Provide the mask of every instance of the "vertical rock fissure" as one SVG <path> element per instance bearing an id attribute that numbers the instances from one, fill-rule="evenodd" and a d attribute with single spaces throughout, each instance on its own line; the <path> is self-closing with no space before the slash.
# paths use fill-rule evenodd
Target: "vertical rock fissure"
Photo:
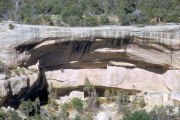
<path id="1" fill-rule="evenodd" d="M 25 96 L 25 99 L 28 99 L 35 100 L 38 96 L 41 102 L 41 104 L 43 104 L 47 103 L 48 99 L 48 85 L 45 75 L 44 69 L 39 67 L 39 75 L 37 80 L 27 92 L 26 95 L 28 96 Z"/>

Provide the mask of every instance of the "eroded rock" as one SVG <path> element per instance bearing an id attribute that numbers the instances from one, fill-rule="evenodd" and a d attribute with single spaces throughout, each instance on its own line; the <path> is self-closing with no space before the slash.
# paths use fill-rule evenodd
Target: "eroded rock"
<path id="1" fill-rule="evenodd" d="M 14 104 L 14 102 L 16 102 L 29 90 L 38 79 L 38 72 L 33 71 L 23 68 L 19 68 L 9 71 L 9 74 L 7 75 L 3 73 L 4 71 L 0 74 L 0 105 L 5 104 Z M 30 81 L 31 79 L 31 83 Z"/>
<path id="2" fill-rule="evenodd" d="M 8 68 L 25 67 L 37 64 L 35 68 L 36 72 L 25 72 L 23 78 L 20 73 L 20 78 L 16 78 L 16 75 L 8 80 L 0 80 L 2 83 L 0 96 L 3 100 L 9 96 L 9 90 L 8 85 L 13 86 L 13 94 L 17 95 L 23 89 L 29 85 L 30 89 L 24 91 L 34 91 L 34 93 L 44 88 L 46 82 L 51 83 L 62 92 L 68 89 L 79 89 L 83 87 L 86 76 L 95 86 L 107 88 L 111 87 L 114 88 L 121 88 L 129 90 L 134 89 L 138 90 L 142 92 L 169 94 L 170 93 L 175 96 L 180 94 L 179 86 L 180 68 L 180 25 L 150 26 L 140 28 L 131 26 L 114 26 L 92 27 L 59 27 L 45 26 L 25 25 L 13 24 L 16 28 L 13 30 L 8 30 L 8 23 L 0 23 L 0 59 Z M 5 79 L 2 75 L 0 79 Z M 29 79 L 29 84 L 27 81 L 25 78 Z M 30 70 L 34 70 L 33 66 Z"/>
<path id="3" fill-rule="evenodd" d="M 85 84 L 85 79 L 88 78 L 93 85 L 98 86 L 109 88 L 113 87 L 114 88 L 120 88 L 132 90 L 132 89 L 136 89 L 143 92 L 162 92 L 166 93 L 170 92 L 168 87 L 164 81 L 168 79 L 164 78 L 166 74 L 165 72 L 163 75 L 152 72 L 137 68 L 131 69 L 129 69 L 121 67 L 112 67 L 110 66 L 106 68 L 108 69 L 79 69 L 81 70 L 75 69 L 77 70 L 72 69 L 64 70 L 64 73 L 60 70 L 54 71 L 49 71 L 45 72 L 47 81 L 50 83 L 52 82 L 54 87 L 59 88 L 67 88 L 80 86 L 84 86 Z M 172 79 L 168 80 L 173 82 L 178 81 L 178 77 L 173 81 Z M 174 92 L 178 90 L 178 88 L 174 88 Z"/>
<path id="4" fill-rule="evenodd" d="M 132 63 L 137 63 L 140 65 L 153 66 L 151 65 L 159 66 L 163 67 L 167 69 L 180 69 L 180 54 L 179 50 L 180 38 L 180 25 L 151 26 L 141 28 L 129 26 L 118 26 L 96 27 L 76 27 L 72 28 L 66 27 L 39 26 L 29 25 L 25 25 L 13 24 L 16 26 L 14 30 L 8 30 L 8 23 L 1 23 L 0 25 L 1 29 L 0 34 L 1 34 L 0 39 L 2 44 L 0 50 L 0 60 L 2 61 L 10 67 L 23 66 L 28 66 L 34 64 L 39 60 L 42 67 L 48 67 L 66 65 L 72 62 L 76 61 L 75 67 L 86 67 L 88 68 L 87 64 L 91 63 L 90 67 L 95 64 L 94 62 L 100 62 L 106 64 L 112 59 L 119 61 L 123 60 Z M 76 65 L 77 64 L 85 64 L 84 66 Z"/>

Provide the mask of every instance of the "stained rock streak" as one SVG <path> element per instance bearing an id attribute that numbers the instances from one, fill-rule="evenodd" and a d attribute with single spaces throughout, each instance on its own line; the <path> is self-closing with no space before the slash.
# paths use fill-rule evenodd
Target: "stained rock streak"
<path id="1" fill-rule="evenodd" d="M 65 89 L 83 87 L 85 78 L 88 77 L 95 86 L 131 89 L 135 86 L 138 91 L 147 92 L 167 93 L 167 94 L 171 93 L 174 95 L 179 95 L 179 87 L 177 83 L 180 83 L 180 31 L 180 25 L 149 26 L 140 28 L 131 26 L 113 26 L 91 27 L 60 27 L 44 26 L 26 25 L 12 24 L 15 26 L 13 30 L 8 30 L 8 23 L 0 23 L 0 60 L 9 68 L 24 67 L 28 67 L 39 63 L 39 68 L 43 70 L 43 80 L 39 83 L 38 78 L 30 88 L 33 93 L 37 90 L 37 86 L 42 90 L 45 86 L 44 84 L 45 80 L 49 83 L 53 83 L 58 90 Z M 4 89 L 6 88 L 4 83 L 2 83 Z M 39 85 L 43 81 L 43 85 Z M 38 85 L 34 84 L 38 83 Z"/>

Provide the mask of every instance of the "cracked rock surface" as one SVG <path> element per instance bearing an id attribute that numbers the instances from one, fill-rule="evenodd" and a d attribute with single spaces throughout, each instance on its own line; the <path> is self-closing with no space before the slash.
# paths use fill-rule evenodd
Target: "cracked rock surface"
<path id="1" fill-rule="evenodd" d="M 149 26 L 140 28 L 132 26 L 113 26 L 91 27 L 64 27 L 42 26 L 28 25 L 12 24 L 16 27 L 11 31 L 8 27 L 9 23 L 0 23 L 0 60 L 10 69 L 18 67 L 28 67 L 38 63 L 38 68 L 43 71 L 43 77 L 48 83 L 52 83 L 57 89 L 61 90 L 82 87 L 87 76 L 95 86 L 108 88 L 109 87 L 129 89 L 134 89 L 133 86 L 138 90 L 142 92 L 157 93 L 159 94 L 164 93 L 171 94 L 173 98 L 179 96 L 180 92 L 180 25 Z M 27 86 L 24 81 L 25 77 L 20 76 L 21 80 L 17 81 L 13 81 L 17 78 L 9 78 L 9 80 L 5 80 L 5 76 L 0 74 L 0 79 L 1 87 L 0 96 L 9 96 L 9 89 L 6 81 L 11 81 L 9 82 L 13 87 L 13 94 L 18 94 L 21 89 Z M 33 75 L 29 75 L 27 79 L 29 79 L 32 85 L 37 80 Z M 24 76 L 28 76 L 25 73 Z"/>

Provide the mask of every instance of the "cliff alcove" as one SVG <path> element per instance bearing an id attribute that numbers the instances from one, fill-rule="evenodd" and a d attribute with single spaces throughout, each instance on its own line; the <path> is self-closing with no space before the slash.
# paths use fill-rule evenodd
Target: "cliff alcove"
<path id="1" fill-rule="evenodd" d="M 52 83 L 54 87 L 60 91 L 70 91 L 76 88 L 77 90 L 84 86 L 84 81 L 86 77 L 97 87 L 108 88 L 120 88 L 128 90 L 132 90 L 134 85 L 137 90 L 143 92 L 164 94 L 171 94 L 173 99 L 175 95 L 179 95 L 179 84 L 180 54 L 179 50 L 180 38 L 180 25 L 149 26 L 143 27 L 142 28 L 131 26 L 113 26 L 91 27 L 60 27 L 44 26 L 26 25 L 14 24 L 15 28 L 12 30 L 8 30 L 8 23 L 0 24 L 1 29 L 0 34 L 1 43 L 0 52 L 0 60 L 10 69 L 26 67 L 27 68 L 35 66 L 36 71 L 38 71 L 38 67 L 43 70 L 43 79 L 40 80 L 38 76 L 42 76 L 42 72 L 34 72 L 27 70 L 23 75 L 28 79 L 20 80 L 23 83 L 12 84 L 12 79 L 6 81 L 3 77 L 1 83 L 1 91 L 6 89 L 7 93 L 3 92 L 0 96 L 2 96 L 4 102 L 9 94 L 9 87 L 5 84 L 11 83 L 13 95 L 22 96 L 32 93 L 32 96 L 47 87 L 47 85 Z M 23 94 L 19 91 L 24 90 Z M 27 81 L 29 78 L 29 84 Z"/>

